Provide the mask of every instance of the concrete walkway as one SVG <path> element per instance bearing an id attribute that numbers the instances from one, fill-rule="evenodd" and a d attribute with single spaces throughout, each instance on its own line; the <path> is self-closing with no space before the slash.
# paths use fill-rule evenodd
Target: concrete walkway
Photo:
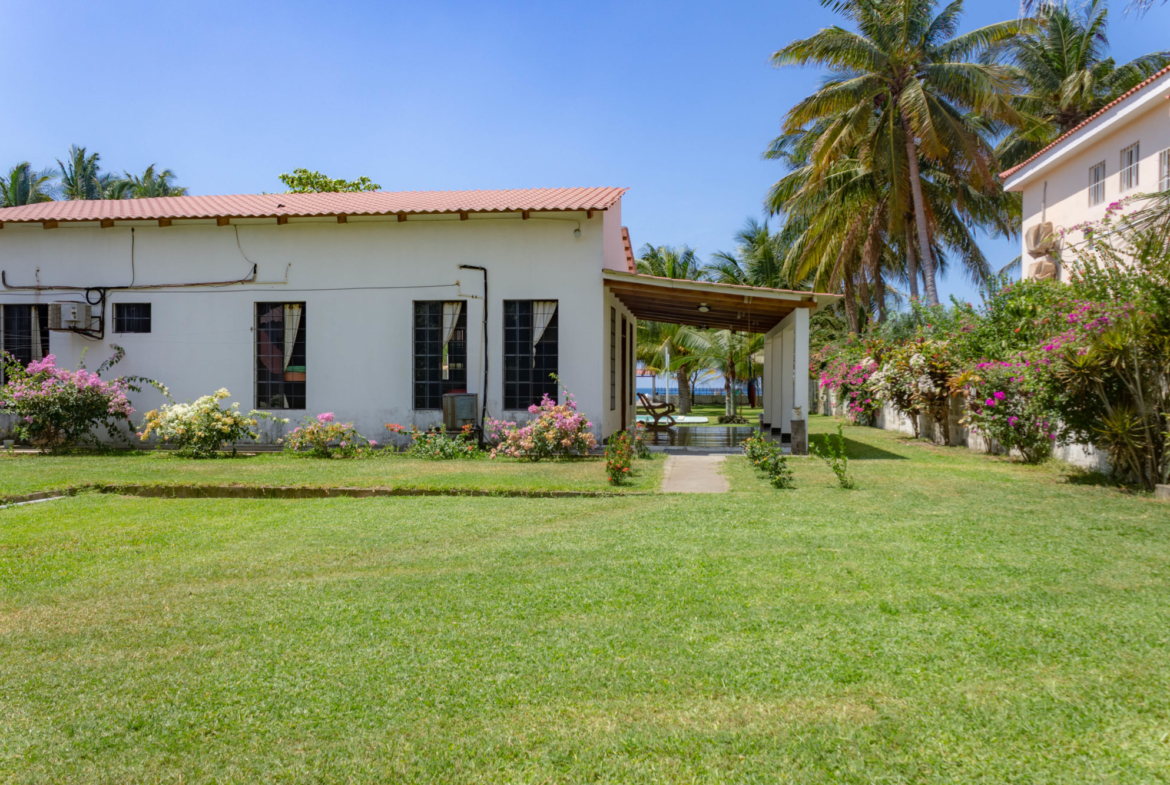
<path id="1" fill-rule="evenodd" d="M 728 481 L 721 471 L 725 455 L 669 455 L 665 465 L 661 490 L 665 492 L 682 493 L 722 493 L 728 491 L 729 487 Z"/>

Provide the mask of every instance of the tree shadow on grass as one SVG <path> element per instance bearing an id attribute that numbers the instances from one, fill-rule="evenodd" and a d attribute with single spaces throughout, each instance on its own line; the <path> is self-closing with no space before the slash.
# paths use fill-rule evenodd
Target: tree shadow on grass
<path id="1" fill-rule="evenodd" d="M 844 439 L 847 458 L 851 460 L 908 460 L 905 456 L 890 452 L 872 445 L 847 438 Z M 814 434 L 809 437 L 810 444 L 814 443 L 824 452 L 827 448 L 827 439 L 830 434 Z M 832 437 L 836 440 L 836 433 Z"/>

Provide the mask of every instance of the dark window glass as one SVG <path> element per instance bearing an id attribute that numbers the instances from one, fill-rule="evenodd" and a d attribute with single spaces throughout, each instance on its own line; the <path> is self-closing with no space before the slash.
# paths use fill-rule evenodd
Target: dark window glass
<path id="1" fill-rule="evenodd" d="M 539 404 L 544 395 L 557 401 L 557 382 L 551 377 L 558 373 L 558 338 L 559 306 L 534 348 L 534 301 L 504 301 L 504 409 L 527 409 L 530 405 Z"/>
<path id="2" fill-rule="evenodd" d="M 114 305 L 114 333 L 151 333 L 151 303 L 119 303 Z"/>
<path id="3" fill-rule="evenodd" d="M 0 306 L 2 326 L 2 349 L 23 366 L 27 366 L 33 360 L 42 358 L 49 353 L 48 304 L 10 304 Z M 3 366 L 0 362 L 0 379 L 3 379 Z M 35 336 L 34 335 L 34 310 L 36 315 Z"/>
<path id="4" fill-rule="evenodd" d="M 291 409 L 298 410 L 306 408 L 306 309 L 304 303 L 256 303 L 256 405 L 257 409 Z"/>
<path id="5" fill-rule="evenodd" d="M 462 392 L 466 390 L 467 368 L 467 305 L 463 302 L 449 339 L 445 342 L 444 305 L 452 305 L 441 301 L 414 302 L 413 344 L 414 348 L 414 410 L 437 410 L 442 408 L 442 395 L 451 392 Z"/>

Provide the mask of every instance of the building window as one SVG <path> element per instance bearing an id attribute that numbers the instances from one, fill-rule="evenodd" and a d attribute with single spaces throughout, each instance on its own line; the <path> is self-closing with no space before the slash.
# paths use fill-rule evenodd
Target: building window
<path id="1" fill-rule="evenodd" d="M 616 409 L 617 393 L 617 362 L 616 317 L 616 308 L 611 307 L 610 340 L 610 408 L 612 412 Z"/>
<path id="2" fill-rule="evenodd" d="M 437 410 L 442 408 L 442 396 L 448 392 L 466 392 L 467 366 L 467 315 L 464 301 L 420 301 L 414 303 L 413 345 L 414 349 L 414 389 L 413 408 L 417 410 Z"/>
<path id="3" fill-rule="evenodd" d="M 1162 151 L 1159 155 L 1159 191 L 1165 191 L 1170 190 L 1170 149 Z"/>
<path id="4" fill-rule="evenodd" d="M 1140 143 L 1136 143 L 1120 151 L 1120 190 L 1124 192 L 1139 186 Z"/>
<path id="5" fill-rule="evenodd" d="M 523 300 L 504 301 L 504 409 L 525 409 L 534 404 L 539 404 L 544 395 L 557 401 L 557 383 L 552 377 L 558 373 L 558 302 L 554 300 L 539 301 Z"/>
<path id="6" fill-rule="evenodd" d="M 256 409 L 289 409 L 298 410 L 306 408 L 306 303 L 256 303 L 256 338 Z"/>
<path id="7" fill-rule="evenodd" d="M 49 353 L 48 304 L 0 304 L 0 348 L 21 365 L 26 366 L 35 360 L 39 360 Z M 0 382 L 4 377 L 4 364 L 0 361 Z"/>
<path id="8" fill-rule="evenodd" d="M 1103 203 L 1105 199 L 1105 162 L 1103 161 L 1090 168 L 1089 173 L 1089 187 L 1088 192 L 1089 196 L 1088 200 L 1089 206 L 1093 206 Z"/>
<path id="9" fill-rule="evenodd" d="M 114 333 L 151 333 L 151 303 L 119 303 L 114 305 Z"/>

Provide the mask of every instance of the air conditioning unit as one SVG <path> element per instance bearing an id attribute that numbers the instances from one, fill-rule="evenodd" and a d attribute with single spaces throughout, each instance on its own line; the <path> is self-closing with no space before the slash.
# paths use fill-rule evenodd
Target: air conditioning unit
<path id="1" fill-rule="evenodd" d="M 49 304 L 48 311 L 49 330 L 66 331 L 77 329 L 89 329 L 91 320 L 91 309 L 89 304 L 74 302 L 58 302 Z"/>
<path id="2" fill-rule="evenodd" d="M 447 431 L 458 431 L 466 425 L 475 425 L 477 414 L 477 404 L 478 398 L 477 394 L 467 393 L 448 393 L 443 395 L 442 403 L 444 426 Z"/>
<path id="3" fill-rule="evenodd" d="M 1031 227 L 1025 231 L 1025 243 L 1028 254 L 1034 258 L 1047 256 L 1057 250 L 1060 244 L 1059 239 L 1054 236 L 1054 228 L 1052 222 L 1042 222 Z"/>

